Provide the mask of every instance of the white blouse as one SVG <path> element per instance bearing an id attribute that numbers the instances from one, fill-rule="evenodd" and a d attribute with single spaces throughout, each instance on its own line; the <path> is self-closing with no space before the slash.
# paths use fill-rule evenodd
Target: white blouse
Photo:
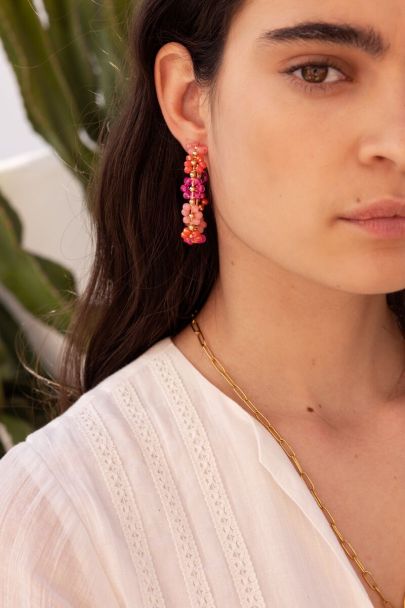
<path id="1" fill-rule="evenodd" d="M 211 383 L 194 367 L 168 336 L 155 344 L 146 352 L 81 396 L 70 409 L 10 449 L 0 461 L 0 607 L 8 608 L 373 608 L 359 577 L 307 487 L 276 440 L 254 417 Z"/>

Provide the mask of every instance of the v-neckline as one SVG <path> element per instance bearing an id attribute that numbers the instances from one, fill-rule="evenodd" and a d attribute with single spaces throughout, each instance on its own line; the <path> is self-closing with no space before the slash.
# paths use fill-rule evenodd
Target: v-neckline
<path id="1" fill-rule="evenodd" d="M 204 386 L 228 409 L 230 417 L 236 414 L 246 418 L 253 429 L 257 444 L 258 460 L 285 493 L 298 507 L 325 541 L 346 573 L 351 579 L 355 588 L 357 588 L 362 608 L 374 608 L 354 566 L 341 545 L 331 527 L 326 517 L 320 508 L 305 482 L 300 476 L 285 452 L 268 430 L 252 415 L 247 412 L 238 402 L 227 395 L 206 378 L 191 362 L 176 345 L 170 336 L 162 340 L 162 346 L 167 348 L 187 370 L 188 373 L 194 374 L 199 383 Z"/>

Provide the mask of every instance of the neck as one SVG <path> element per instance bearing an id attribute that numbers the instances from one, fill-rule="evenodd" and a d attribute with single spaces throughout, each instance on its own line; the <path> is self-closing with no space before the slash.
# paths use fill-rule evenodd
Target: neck
<path id="1" fill-rule="evenodd" d="M 394 315 L 388 308 L 385 294 L 371 295 L 353 294 L 327 288 L 273 268 L 264 277 L 231 264 L 224 269 L 197 319 L 208 345 L 233 379 L 265 415 L 312 418 L 336 428 L 356 424 L 385 410 L 399 407 L 401 395 L 405 393 L 399 382 L 404 368 L 405 344 Z M 225 389 L 228 394 L 234 393 L 230 387 Z"/>

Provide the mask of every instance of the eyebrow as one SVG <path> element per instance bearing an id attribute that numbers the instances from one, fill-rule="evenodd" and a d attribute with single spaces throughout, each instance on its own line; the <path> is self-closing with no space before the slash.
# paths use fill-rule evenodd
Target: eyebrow
<path id="1" fill-rule="evenodd" d="M 371 27 L 364 27 L 356 26 L 346 23 L 338 23 L 305 21 L 297 24 L 291 27 L 285 27 L 263 32 L 258 38 L 258 43 L 271 43 L 301 41 L 322 41 L 361 49 L 366 53 L 376 58 L 380 58 L 385 56 L 390 47 L 389 43 L 385 42 L 381 34 Z"/>

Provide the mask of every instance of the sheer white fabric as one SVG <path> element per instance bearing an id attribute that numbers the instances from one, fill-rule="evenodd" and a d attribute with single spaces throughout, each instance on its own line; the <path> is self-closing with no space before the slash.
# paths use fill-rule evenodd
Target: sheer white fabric
<path id="1" fill-rule="evenodd" d="M 31 435 L 8 452 L 0 462 L 0 608 L 116 608 L 315 608 L 372 608 L 372 604 L 353 567 L 309 491 L 278 443 L 257 420 L 213 385 L 190 362 L 169 338 L 162 339 L 138 358 L 83 395 L 68 411 Z"/>

